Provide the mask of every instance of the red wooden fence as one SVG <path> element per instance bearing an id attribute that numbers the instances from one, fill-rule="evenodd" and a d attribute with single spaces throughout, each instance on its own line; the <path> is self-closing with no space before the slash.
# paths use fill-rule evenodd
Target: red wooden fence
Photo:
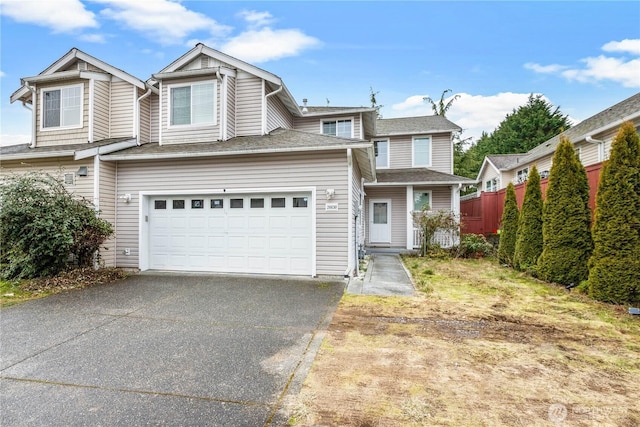
<path id="1" fill-rule="evenodd" d="M 481 192 L 480 196 L 472 199 L 461 201 L 460 205 L 462 228 L 461 232 L 464 234 L 487 234 L 496 233 L 499 228 L 504 206 L 504 201 L 506 193 L 506 189 L 502 189 L 496 192 Z M 595 207 L 595 199 L 602 163 L 598 163 L 585 167 L 590 189 L 590 196 L 589 205 L 593 212 Z M 516 197 L 518 204 L 521 209 L 524 198 L 526 183 L 522 183 L 515 185 Z M 541 187 L 543 198 L 544 198 L 548 184 L 548 178 L 541 179 Z"/>

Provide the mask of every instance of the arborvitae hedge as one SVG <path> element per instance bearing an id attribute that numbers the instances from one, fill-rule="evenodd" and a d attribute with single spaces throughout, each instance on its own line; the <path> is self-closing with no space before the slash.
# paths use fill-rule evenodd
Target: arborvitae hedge
<path id="1" fill-rule="evenodd" d="M 543 205 L 540 181 L 540 176 L 535 165 L 534 165 L 529 172 L 523 204 L 519 217 L 514 259 L 514 267 L 517 269 L 530 271 L 536 267 L 538 259 L 542 251 L 543 240 L 542 235 L 542 213 Z"/>
<path id="2" fill-rule="evenodd" d="M 604 163 L 600 178 L 596 200 L 595 220 L 593 229 L 594 251 L 590 260 L 589 285 L 589 293 L 592 297 L 603 301 L 617 303 L 640 303 L 640 138 L 632 123 L 625 122 L 612 143 L 610 159 Z"/>
<path id="3" fill-rule="evenodd" d="M 543 208 L 543 250 L 538 260 L 538 276 L 547 281 L 568 285 L 572 283 L 577 285 L 588 278 L 588 263 L 593 246 L 590 228 L 591 222 L 591 212 L 589 206 L 589 186 L 585 170 L 576 155 L 574 147 L 566 137 L 561 138 L 555 152 L 549 178 L 549 183 Z"/>
<path id="4" fill-rule="evenodd" d="M 513 267 L 514 256 L 518 226 L 518 220 L 519 214 L 516 197 L 515 189 L 513 184 L 509 183 L 507 187 L 501 224 L 502 224 L 498 251 L 499 262 Z"/>

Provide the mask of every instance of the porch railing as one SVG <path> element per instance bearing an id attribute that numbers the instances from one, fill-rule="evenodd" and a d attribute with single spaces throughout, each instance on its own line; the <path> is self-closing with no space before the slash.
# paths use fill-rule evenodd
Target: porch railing
<path id="1" fill-rule="evenodd" d="M 452 231 L 438 230 L 434 235 L 432 239 L 432 244 L 436 244 L 443 248 L 450 248 L 459 244 L 459 237 L 458 233 Z M 414 228 L 413 233 L 413 245 L 414 249 L 419 249 L 421 246 L 421 238 L 419 229 Z"/>

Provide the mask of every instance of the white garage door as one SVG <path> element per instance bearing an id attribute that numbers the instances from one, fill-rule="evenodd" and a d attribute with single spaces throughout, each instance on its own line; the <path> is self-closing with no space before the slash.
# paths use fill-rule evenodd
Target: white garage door
<path id="1" fill-rule="evenodd" d="M 151 269 L 194 271 L 312 275 L 312 218 L 310 194 L 302 193 L 286 194 L 241 194 L 235 195 L 155 196 L 150 198 L 149 213 L 149 265 Z"/>

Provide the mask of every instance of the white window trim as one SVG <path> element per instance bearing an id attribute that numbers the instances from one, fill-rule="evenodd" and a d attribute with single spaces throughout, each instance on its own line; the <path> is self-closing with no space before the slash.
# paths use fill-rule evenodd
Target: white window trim
<path id="1" fill-rule="evenodd" d="M 167 85 L 167 129 L 183 129 L 190 128 L 188 129 L 205 128 L 217 125 L 217 107 L 218 99 L 217 80 L 205 80 L 186 83 L 179 83 Z M 213 120 L 209 123 L 190 124 L 172 125 L 171 122 L 171 90 L 176 88 L 187 87 L 191 87 L 195 85 L 205 84 L 208 83 L 213 83 Z M 193 115 L 193 110 L 190 111 Z"/>
<path id="2" fill-rule="evenodd" d="M 485 181 L 485 185 L 484 190 L 486 192 L 494 192 L 498 191 L 498 181 L 497 177 L 495 177 Z M 491 183 L 490 182 L 492 183 L 491 190 L 487 190 L 487 183 Z M 494 182 L 495 180 L 495 185 L 493 184 Z"/>
<path id="3" fill-rule="evenodd" d="M 320 120 L 319 125 L 319 133 L 323 135 L 331 136 L 335 136 L 333 135 L 328 135 L 323 133 L 323 124 L 327 122 L 350 121 L 351 121 L 351 134 L 350 138 L 354 138 L 355 126 L 355 120 L 353 116 L 349 117 L 344 117 L 328 118 L 324 118 Z M 340 137 L 338 136 L 336 135 L 336 137 Z"/>
<path id="4" fill-rule="evenodd" d="M 411 206 L 413 211 L 416 212 L 420 212 L 416 210 L 415 209 L 415 198 L 416 194 L 429 194 L 429 207 L 430 207 L 429 211 L 434 211 L 433 202 L 433 197 L 432 190 L 427 190 L 415 189 L 415 187 L 414 187 L 412 195 L 413 197 L 411 201 Z"/>
<path id="5" fill-rule="evenodd" d="M 516 184 L 525 182 L 528 180 L 529 168 L 530 167 L 526 167 L 516 171 L 515 178 L 515 180 L 514 178 Z"/>
<path id="6" fill-rule="evenodd" d="M 376 160 L 376 168 L 379 169 L 386 169 L 390 168 L 390 160 L 391 162 L 390 153 L 390 141 L 387 137 L 386 139 L 374 139 L 373 141 L 374 145 L 380 142 L 386 142 L 387 150 L 387 164 L 384 166 L 378 166 L 377 163 L 377 157 Z"/>
<path id="7" fill-rule="evenodd" d="M 433 163 L 433 140 L 431 135 L 420 135 L 412 137 L 412 167 L 431 167 Z M 415 141 L 418 139 L 429 139 L 429 163 L 426 165 L 420 165 L 416 164 L 415 153 Z"/>
<path id="8" fill-rule="evenodd" d="M 40 98 L 41 102 L 40 109 L 40 130 L 43 132 L 55 131 L 71 129 L 81 129 L 84 125 L 84 86 L 83 82 L 78 84 L 66 85 L 52 87 L 40 88 Z M 80 121 L 79 125 L 50 127 L 44 127 L 45 107 L 45 101 L 44 93 L 47 92 L 66 89 L 74 87 L 80 87 Z M 62 123 L 62 116 L 61 121 Z"/>

